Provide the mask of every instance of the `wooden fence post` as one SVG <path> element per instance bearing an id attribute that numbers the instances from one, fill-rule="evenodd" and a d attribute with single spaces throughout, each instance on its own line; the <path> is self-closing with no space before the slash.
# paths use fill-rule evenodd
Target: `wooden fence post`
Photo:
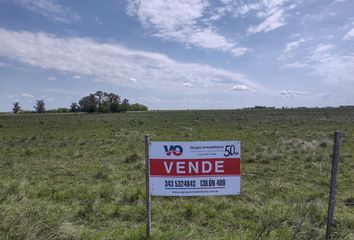
<path id="1" fill-rule="evenodd" d="M 329 201 L 327 219 L 326 236 L 326 240 L 332 239 L 331 238 L 331 230 L 334 223 L 334 218 L 333 220 L 334 213 L 335 193 L 336 189 L 336 185 L 337 171 L 339 159 L 339 149 L 341 137 L 341 133 L 339 131 L 335 131 L 334 136 L 333 152 L 332 157 L 332 166 L 331 173 L 330 186 Z"/>

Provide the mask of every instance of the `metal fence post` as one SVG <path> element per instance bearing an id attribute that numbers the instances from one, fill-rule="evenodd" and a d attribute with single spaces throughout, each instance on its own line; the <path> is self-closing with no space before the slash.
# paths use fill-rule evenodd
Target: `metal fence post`
<path id="1" fill-rule="evenodd" d="M 327 219 L 326 236 L 326 240 L 332 239 L 331 238 L 331 230 L 334 223 L 333 214 L 334 216 L 334 209 L 335 197 L 336 185 L 337 171 L 339 159 L 339 149 L 341 137 L 341 133 L 339 131 L 335 131 L 334 136 L 333 152 L 332 157 L 332 166 L 331 173 L 330 186 L 329 201 Z"/>
<path id="2" fill-rule="evenodd" d="M 150 239 L 151 227 L 151 217 L 150 198 L 150 193 L 149 174 L 150 172 L 149 155 L 150 140 L 148 134 L 146 134 L 145 137 L 145 155 L 146 173 L 146 235 L 147 239 Z"/>

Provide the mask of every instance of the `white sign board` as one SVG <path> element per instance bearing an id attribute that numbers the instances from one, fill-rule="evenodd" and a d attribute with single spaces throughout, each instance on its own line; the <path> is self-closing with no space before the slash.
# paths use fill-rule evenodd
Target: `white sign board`
<path id="1" fill-rule="evenodd" d="M 150 189 L 151 195 L 168 196 L 199 196 L 222 195 L 235 195 L 240 194 L 240 141 L 203 141 L 201 142 L 151 142 L 149 147 L 150 181 Z"/>

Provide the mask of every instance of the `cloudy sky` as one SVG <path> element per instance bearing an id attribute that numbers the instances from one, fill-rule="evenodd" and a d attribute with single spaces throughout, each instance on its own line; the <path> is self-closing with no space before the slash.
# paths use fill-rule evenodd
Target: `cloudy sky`
<path id="1" fill-rule="evenodd" d="M 118 93 L 123 97 L 146 105 L 153 109 L 208 109 L 239 108 L 257 105 L 276 106 L 333 106 L 354 104 L 354 0 L 151 0 L 107 0 L 103 1 L 41 0 L 0 0 L 0 111 L 11 111 L 13 101 L 19 101 L 23 109 L 32 109 L 36 99 L 44 99 L 47 108 L 68 107 L 86 94 L 100 90 Z"/>

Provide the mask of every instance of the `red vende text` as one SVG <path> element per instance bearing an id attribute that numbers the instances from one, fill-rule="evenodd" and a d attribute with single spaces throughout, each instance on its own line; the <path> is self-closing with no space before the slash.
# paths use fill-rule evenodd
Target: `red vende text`
<path id="1" fill-rule="evenodd" d="M 150 159 L 150 176 L 182 176 L 205 175 L 240 175 L 240 158 L 226 158 L 224 159 L 180 159 L 176 160 L 164 159 Z"/>

